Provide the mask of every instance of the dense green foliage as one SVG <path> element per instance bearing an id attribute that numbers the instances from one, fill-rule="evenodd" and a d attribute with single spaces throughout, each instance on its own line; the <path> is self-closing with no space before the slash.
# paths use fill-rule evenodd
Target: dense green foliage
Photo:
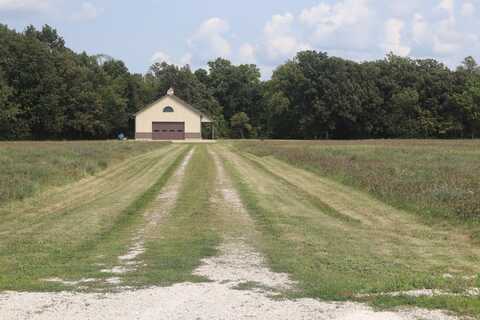
<path id="1" fill-rule="evenodd" d="M 299 53 L 295 59 L 278 68 L 268 86 L 266 103 L 270 110 L 269 114 L 270 118 L 268 130 L 273 137 L 316 138 L 324 137 L 347 138 L 414 137 L 459 137 L 478 134 L 478 117 L 480 109 L 478 97 L 480 75 L 473 59 L 467 59 L 463 67 L 454 72 L 435 60 L 416 60 L 389 55 L 383 60 L 374 62 L 358 63 L 328 56 L 322 53 L 309 51 Z"/>
<path id="2" fill-rule="evenodd" d="M 444 137 L 477 137 L 480 133 L 480 71 L 474 59 L 469 56 L 455 72 L 433 59 L 418 60 L 389 55 L 383 60 L 359 63 L 335 57 L 328 57 L 326 53 L 311 51 L 300 52 L 296 57 L 277 68 L 270 81 L 261 81 L 259 69 L 254 65 L 233 65 L 230 61 L 220 58 L 208 63 L 208 70 L 200 69 L 193 72 L 189 66 L 180 67 L 163 63 L 155 63 L 145 75 L 131 74 L 123 62 L 103 55 L 90 56 L 85 53 L 78 54 L 67 48 L 55 29 L 45 25 L 40 32 L 31 26 L 20 34 L 0 24 L 0 139 L 12 139 L 109 138 L 121 132 L 131 135 L 134 131 L 133 116 L 135 112 L 164 94 L 169 87 L 174 87 L 178 95 L 215 119 L 217 131 L 223 137 L 259 137 L 313 139 L 323 138 Z M 239 128 L 231 125 L 239 121 L 243 124 Z"/>
<path id="3" fill-rule="evenodd" d="M 137 108 L 138 101 L 146 96 L 140 93 L 141 86 L 138 77 L 130 74 L 122 62 L 100 56 L 89 56 L 85 53 L 76 54 L 64 46 L 64 42 L 54 29 L 46 25 L 40 32 L 29 26 L 22 34 L 11 31 L 4 26 L 0 26 L 0 74 L 3 78 L 0 82 L 0 98 L 2 102 L 0 112 L 0 134 L 2 138 L 107 138 L 118 132 L 128 130 L 128 115 Z"/>

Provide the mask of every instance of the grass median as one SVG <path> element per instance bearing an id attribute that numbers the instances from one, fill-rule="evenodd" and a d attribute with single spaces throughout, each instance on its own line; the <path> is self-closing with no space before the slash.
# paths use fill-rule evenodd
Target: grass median
<path id="1" fill-rule="evenodd" d="M 216 248 L 220 241 L 220 237 L 215 222 L 215 212 L 210 201 L 211 195 L 214 190 L 214 185 L 216 176 L 214 163 L 207 151 L 207 146 L 196 146 L 191 160 L 186 168 L 185 175 L 174 208 L 162 221 L 155 230 L 151 231 L 147 236 L 145 246 L 146 250 L 142 258 L 144 265 L 135 272 L 126 276 L 127 283 L 138 286 L 145 285 L 169 285 L 175 283 L 188 281 L 193 282 L 203 281 L 207 280 L 192 274 L 193 270 L 200 265 L 203 258 L 217 254 Z"/>

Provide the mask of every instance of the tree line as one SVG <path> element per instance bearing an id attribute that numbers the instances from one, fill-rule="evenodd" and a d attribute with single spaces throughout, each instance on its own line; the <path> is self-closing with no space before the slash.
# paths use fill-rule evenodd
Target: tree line
<path id="1" fill-rule="evenodd" d="M 225 59 L 219 58 L 208 63 L 208 70 L 200 69 L 192 71 L 188 65 L 181 67 L 165 63 L 154 63 L 146 74 L 132 74 L 123 62 L 104 55 L 90 55 L 72 51 L 55 29 L 47 25 L 39 30 L 30 25 L 21 33 L 0 24 L 0 139 L 97 139 L 114 138 L 118 133 L 134 134 L 133 115 L 144 106 L 163 96 L 169 87 L 174 87 L 179 96 L 213 118 L 218 134 L 223 137 L 244 138 L 321 139 L 396 138 L 455 138 L 478 137 L 480 133 L 480 68 L 472 57 L 466 58 L 456 70 L 451 70 L 440 62 L 433 59 L 411 59 L 390 54 L 381 60 L 361 63 L 327 55 L 323 52 L 303 51 L 276 69 L 270 81 L 262 81 L 259 68 L 252 64 L 235 65 Z"/>

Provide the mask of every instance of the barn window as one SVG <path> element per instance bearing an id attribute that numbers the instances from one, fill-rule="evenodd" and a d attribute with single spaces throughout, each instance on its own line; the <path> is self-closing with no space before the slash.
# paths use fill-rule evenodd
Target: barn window
<path id="1" fill-rule="evenodd" d="M 172 107 L 168 106 L 164 108 L 163 111 L 163 112 L 168 113 L 173 113 L 174 111 L 174 109 Z"/>

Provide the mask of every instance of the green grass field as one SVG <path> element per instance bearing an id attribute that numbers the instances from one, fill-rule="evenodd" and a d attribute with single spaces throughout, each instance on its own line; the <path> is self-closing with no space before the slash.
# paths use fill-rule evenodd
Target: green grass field
<path id="1" fill-rule="evenodd" d="M 261 229 L 263 237 L 260 244 L 274 270 L 291 274 L 303 289 L 293 296 L 319 297 L 324 299 L 368 301 L 377 306 L 389 306 L 406 304 L 453 310 L 460 313 L 480 314 L 478 297 L 463 296 L 414 298 L 405 296 L 390 297 L 380 294 L 387 292 L 398 292 L 420 289 L 434 289 L 460 293 L 480 284 L 477 276 L 480 269 L 480 250 L 477 239 L 472 239 L 472 225 L 442 223 L 438 216 L 433 223 L 417 213 L 418 207 L 412 212 L 402 210 L 411 206 L 397 206 L 404 209 L 396 208 L 376 199 L 377 194 L 370 195 L 359 191 L 361 187 L 352 188 L 341 183 L 342 179 L 324 178 L 321 165 L 310 160 L 308 170 L 303 170 L 307 165 L 305 159 L 327 157 L 334 150 L 329 163 L 336 163 L 335 154 L 352 152 L 368 158 L 368 148 L 380 149 L 385 156 L 392 154 L 393 145 L 374 146 L 370 143 L 351 145 L 330 143 L 323 152 L 321 143 L 303 145 L 290 142 L 237 143 L 227 159 L 244 201 Z M 395 199 L 405 196 L 405 189 L 396 190 L 392 188 L 390 196 Z M 382 166 L 368 174 L 383 177 Z M 395 164 L 384 160 L 390 166 L 403 166 L 399 157 Z M 470 152 L 465 152 L 465 161 L 470 160 Z M 343 175 L 349 175 L 348 171 L 344 168 Z M 405 150 L 407 146 L 401 145 L 400 149 Z M 338 164 L 337 171 L 343 170 Z M 418 163 L 412 160 L 408 164 Z"/>
<path id="2" fill-rule="evenodd" d="M 33 195 L 50 187 L 63 185 L 76 181 L 81 178 L 90 176 L 132 156 L 154 150 L 164 143 L 155 143 L 141 144 L 130 142 L 98 141 L 100 142 L 0 142 L 0 202 L 4 203 L 13 200 L 20 200 Z"/>
<path id="3" fill-rule="evenodd" d="M 149 200 L 148 194 L 161 188 L 170 167 L 178 165 L 177 158 L 183 154 L 185 148 L 168 145 L 155 145 L 147 146 L 151 151 L 147 152 L 144 145 L 124 145 L 129 150 L 139 148 L 144 151 L 137 155 L 132 152 L 130 156 L 122 155 L 126 159 L 85 179 L 58 187 L 52 187 L 22 201 L 10 201 L 0 207 L 1 224 L 0 229 L 0 289 L 37 290 L 63 289 L 63 287 L 43 280 L 51 277 L 74 278 L 99 276 L 99 268 L 94 264 L 108 262 L 116 257 L 130 239 L 131 229 L 136 227 L 139 216 Z M 38 150 L 31 150 L 33 154 L 44 152 L 43 145 L 39 143 Z M 70 150 L 68 146 L 59 145 L 54 147 L 66 148 Z M 31 172 L 36 172 L 39 168 L 32 168 Z M 84 143 L 83 148 L 87 150 L 88 144 Z M 56 170 L 57 174 L 61 176 L 63 172 Z M 97 147 L 97 143 L 92 143 L 93 148 Z M 64 175 L 70 170 L 65 168 Z M 28 181 L 36 179 L 31 177 Z"/>
<path id="4" fill-rule="evenodd" d="M 216 145 L 191 145 L 102 142 L 0 144 L 2 162 L 7 164 L 0 174 L 15 183 L 1 183 L 0 194 L 7 195 L 0 208 L 0 290 L 39 291 L 79 290 L 92 291 L 117 290 L 108 280 L 117 277 L 130 287 L 166 286 L 181 282 L 196 282 L 209 280 L 192 274 L 205 258 L 219 255 L 218 248 L 225 240 L 240 238 L 254 246 L 264 256 L 271 271 L 287 273 L 297 284 L 296 290 L 283 292 L 285 298 L 309 297 L 328 300 L 365 302 L 380 308 L 411 306 L 450 310 L 460 314 L 480 316 L 479 296 L 468 296 L 467 290 L 480 287 L 480 246 L 478 234 L 479 194 L 480 143 L 467 141 L 362 141 L 340 142 L 250 141 L 246 142 L 223 142 Z M 244 220 L 220 194 L 233 192 L 226 189 L 225 179 L 230 179 L 252 222 Z M 141 263 L 124 274 L 114 272 L 117 267 L 131 268 L 119 258 L 138 246 L 142 249 L 138 254 Z M 447 294 L 429 297 L 413 297 L 401 293 L 418 289 L 436 289 Z M 243 290 L 255 289 L 253 282 L 237 286 Z M 23 181 L 32 188 L 23 194 Z M 388 292 L 401 292 L 397 297 L 388 296 Z M 94 279 L 83 284 L 82 279 Z"/>
<path id="5" fill-rule="evenodd" d="M 449 141 L 427 140 L 376 140 L 371 141 L 330 141 L 324 142 L 288 141 L 245 142 L 234 144 L 239 150 L 261 156 L 271 156 L 318 174 L 369 193 L 380 199 L 400 208 L 415 212 L 426 217 L 457 218 L 464 221 L 480 220 L 480 180 L 473 172 L 480 172 L 480 141 L 463 141 L 455 140 Z"/>

